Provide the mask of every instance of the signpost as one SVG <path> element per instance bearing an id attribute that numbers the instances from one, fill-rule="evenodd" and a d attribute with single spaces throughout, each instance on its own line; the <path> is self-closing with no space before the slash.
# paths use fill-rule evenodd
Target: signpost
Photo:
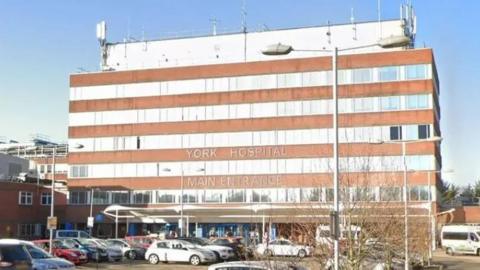
<path id="1" fill-rule="evenodd" d="M 89 228 L 93 228 L 94 224 L 94 217 L 88 217 L 87 220 L 87 227 Z"/>
<path id="2" fill-rule="evenodd" d="M 55 216 L 51 216 L 53 217 L 47 217 L 47 229 L 50 230 L 56 230 L 57 228 L 57 217 Z"/>

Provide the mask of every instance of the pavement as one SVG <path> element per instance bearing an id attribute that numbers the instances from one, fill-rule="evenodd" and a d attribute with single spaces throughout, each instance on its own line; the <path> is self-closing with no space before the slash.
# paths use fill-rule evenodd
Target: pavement
<path id="1" fill-rule="evenodd" d="M 480 270 L 480 257 L 473 255 L 457 255 L 453 256 L 445 254 L 443 250 L 440 249 L 434 252 L 433 261 L 434 264 L 440 264 L 444 266 L 444 269 L 451 270 Z"/>
<path id="2" fill-rule="evenodd" d="M 187 263 L 160 263 L 156 265 L 150 265 L 147 261 L 139 260 L 133 261 L 125 260 L 121 262 L 109 263 L 90 263 L 77 267 L 77 269 L 125 269 L 148 270 L 153 269 L 157 270 L 178 269 L 206 270 L 208 267 L 207 265 L 193 266 Z M 447 255 L 440 249 L 434 252 L 433 263 L 443 265 L 443 270 L 480 270 L 480 257 L 473 255 L 457 255 L 453 256 Z M 308 258 L 305 262 L 309 262 Z"/>

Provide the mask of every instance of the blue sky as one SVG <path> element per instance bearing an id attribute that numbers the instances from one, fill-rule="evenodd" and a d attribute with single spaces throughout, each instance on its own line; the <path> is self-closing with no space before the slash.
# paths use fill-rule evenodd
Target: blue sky
<path id="1" fill-rule="evenodd" d="M 91 71 L 98 69 L 99 57 L 98 43 L 95 37 L 95 24 L 102 19 L 108 23 L 108 41 L 120 41 L 128 35 L 139 39 L 144 34 L 147 39 L 158 38 L 172 33 L 205 32 L 211 28 L 210 18 L 219 19 L 219 28 L 231 30 L 240 29 L 242 0 L 161 0 L 106 0 L 102 1 L 88 0 L 37 1 L 15 0 L 0 0 L 0 136 L 26 141 L 31 133 L 42 133 L 59 140 L 67 140 L 68 108 L 68 76 L 80 68 Z M 447 169 L 453 169 L 455 173 L 443 175 L 450 181 L 461 184 L 480 179 L 480 160 L 477 153 L 480 149 L 480 141 L 476 138 L 480 131 L 480 111 L 478 103 L 480 99 L 480 57 L 478 51 L 480 43 L 478 12 L 480 8 L 480 1 L 417 0 L 413 2 L 418 18 L 417 47 L 433 47 L 441 85 L 441 117 L 443 165 Z M 332 23 L 349 23 L 350 11 L 353 6 L 356 21 L 377 20 L 377 0 L 264 0 L 260 1 L 246 0 L 248 30 L 256 30 L 265 25 L 272 29 L 325 24 L 328 20 Z M 383 0 L 381 7 L 382 18 L 398 18 L 401 0 Z"/>

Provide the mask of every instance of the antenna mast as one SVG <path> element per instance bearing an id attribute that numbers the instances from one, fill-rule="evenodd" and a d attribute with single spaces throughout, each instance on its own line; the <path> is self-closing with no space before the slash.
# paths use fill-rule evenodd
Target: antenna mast
<path id="1" fill-rule="evenodd" d="M 101 49 L 101 69 L 105 69 L 107 65 L 107 55 L 108 57 L 107 51 L 106 32 L 106 25 L 105 21 L 102 21 L 96 24 L 96 36 L 98 41 L 99 41 Z"/>
<path id="2" fill-rule="evenodd" d="M 241 10 L 242 18 L 242 31 L 244 35 L 244 60 L 246 63 L 247 59 L 247 23 L 246 19 L 247 15 L 246 8 L 246 0 L 243 0 L 242 3 L 242 12 Z"/>

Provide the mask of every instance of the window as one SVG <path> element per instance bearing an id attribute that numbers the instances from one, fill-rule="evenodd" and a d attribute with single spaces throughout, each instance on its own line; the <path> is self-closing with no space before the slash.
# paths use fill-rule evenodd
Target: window
<path id="1" fill-rule="evenodd" d="M 400 108 L 400 96 L 389 96 L 387 97 L 381 97 L 380 100 L 381 110 L 384 111 L 395 110 L 399 110 Z"/>
<path id="2" fill-rule="evenodd" d="M 157 203 L 175 203 L 175 194 L 171 193 L 169 193 L 161 191 L 157 191 Z"/>
<path id="3" fill-rule="evenodd" d="M 391 126 L 390 129 L 390 140 L 402 140 L 402 126 Z"/>
<path id="4" fill-rule="evenodd" d="M 33 192 L 20 191 L 19 194 L 19 205 L 32 205 Z"/>
<path id="5" fill-rule="evenodd" d="M 47 173 L 51 173 L 52 171 L 52 165 L 47 165 Z"/>
<path id="6" fill-rule="evenodd" d="M 51 193 L 49 192 L 42 192 L 41 195 L 41 199 L 40 201 L 41 205 L 50 205 L 51 203 Z"/>
<path id="7" fill-rule="evenodd" d="M 301 190 L 301 202 L 318 202 L 320 199 L 320 190 L 317 188 L 304 188 L 302 189 Z"/>
<path id="8" fill-rule="evenodd" d="M 429 107 L 429 95 L 409 95 L 407 96 L 406 97 L 406 108 L 409 109 L 424 109 Z"/>
<path id="9" fill-rule="evenodd" d="M 99 191 L 93 190 L 93 204 L 102 205 L 109 204 L 108 196 L 108 192 L 106 191 Z"/>
<path id="10" fill-rule="evenodd" d="M 379 81 L 393 81 L 398 80 L 398 67 L 394 66 L 391 66 L 387 67 L 383 67 L 379 68 Z"/>
<path id="11" fill-rule="evenodd" d="M 424 79 L 427 77 L 426 74 L 426 65 L 421 64 L 419 65 L 409 65 L 405 67 L 406 71 L 406 76 L 405 76 L 407 80 L 416 79 Z"/>
<path id="12" fill-rule="evenodd" d="M 450 240 L 467 240 L 468 238 L 468 233 L 464 232 L 443 232 L 443 239 Z"/>
<path id="13" fill-rule="evenodd" d="M 355 187 L 352 194 L 353 195 L 352 198 L 353 201 L 369 201 L 367 202 L 375 201 L 375 194 L 373 189 L 369 187 Z"/>
<path id="14" fill-rule="evenodd" d="M 380 201 L 400 201 L 402 197 L 402 188 L 400 187 L 380 187 Z"/>
<path id="15" fill-rule="evenodd" d="M 418 128 L 418 138 L 421 139 L 425 139 L 430 138 L 430 134 L 429 125 L 419 125 Z"/>
<path id="16" fill-rule="evenodd" d="M 18 233 L 17 233 L 20 238 L 30 238 L 34 236 L 35 236 L 36 232 L 36 227 L 38 227 L 34 224 L 18 224 Z"/>
<path id="17" fill-rule="evenodd" d="M 25 250 L 23 246 L 24 245 L 5 245 L 0 247 L 0 254 L 2 254 L 2 260 L 7 262 L 14 263 L 22 261 L 22 262 L 29 261 L 30 257 Z M 21 235 L 19 235 L 20 239 Z"/>
<path id="18" fill-rule="evenodd" d="M 220 191 L 212 190 L 207 190 L 205 191 L 204 202 L 207 203 L 221 203 L 222 201 L 222 194 Z"/>
<path id="19" fill-rule="evenodd" d="M 252 202 L 270 202 L 272 201 L 271 194 L 270 190 L 264 189 L 259 189 L 255 190 L 252 190 Z"/>
<path id="20" fill-rule="evenodd" d="M 45 165 L 40 165 L 40 173 L 43 173 L 41 174 L 45 173 Z"/>
<path id="21" fill-rule="evenodd" d="M 87 192 L 85 191 L 70 191 L 69 196 L 70 194 L 69 200 L 70 204 L 76 205 L 87 204 Z"/>
<path id="22" fill-rule="evenodd" d="M 325 191 L 325 201 L 328 202 L 332 202 L 334 198 L 334 195 L 333 188 L 327 188 Z"/>
<path id="23" fill-rule="evenodd" d="M 197 203 L 198 201 L 197 193 L 196 190 L 190 190 L 188 191 L 184 191 L 183 196 L 183 202 L 186 203 Z"/>
<path id="24" fill-rule="evenodd" d="M 245 190 L 228 190 L 228 192 L 226 200 L 228 202 L 245 202 Z"/>
<path id="25" fill-rule="evenodd" d="M 427 201 L 429 196 L 428 186 L 413 186 L 415 187 L 410 187 L 409 198 L 409 200 L 414 201 Z"/>
<path id="26" fill-rule="evenodd" d="M 151 191 L 134 191 L 133 196 L 133 203 L 136 204 L 147 204 L 151 203 Z"/>
<path id="27" fill-rule="evenodd" d="M 81 178 L 88 177 L 88 165 L 78 165 L 74 166 L 71 166 L 70 169 L 70 173 L 72 178 Z"/>
<path id="28" fill-rule="evenodd" d="M 366 68 L 362 69 L 354 69 L 352 70 L 353 74 L 353 83 L 362 83 L 371 82 L 372 80 L 372 69 L 370 68 Z"/>
<path id="29" fill-rule="evenodd" d="M 112 204 L 129 204 L 129 192 L 127 191 L 111 191 L 112 200 Z"/>
<path id="30" fill-rule="evenodd" d="M 373 102 L 372 98 L 356 98 L 352 101 L 354 101 L 354 111 L 357 112 L 373 111 Z"/>
<path id="31" fill-rule="evenodd" d="M 137 136 L 136 141 L 136 149 L 140 149 L 141 145 L 141 141 L 139 136 Z"/>

